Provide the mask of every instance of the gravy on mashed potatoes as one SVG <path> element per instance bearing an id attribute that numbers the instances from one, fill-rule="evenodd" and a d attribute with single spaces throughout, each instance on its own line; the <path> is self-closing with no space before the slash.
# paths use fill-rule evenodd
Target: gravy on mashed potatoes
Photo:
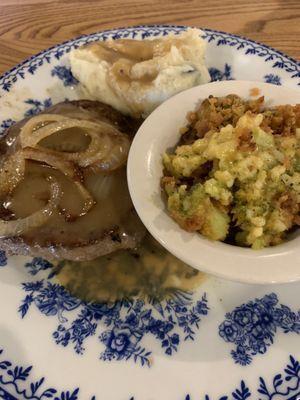
<path id="1" fill-rule="evenodd" d="M 124 113 L 136 116 L 146 116 L 165 100 L 178 92 L 200 84 L 208 83 L 211 79 L 204 62 L 206 43 L 201 37 L 202 31 L 198 29 L 189 29 L 177 35 L 173 34 L 156 39 L 142 40 L 131 40 L 127 39 L 100 41 L 91 43 L 74 50 L 70 54 L 71 69 L 74 76 L 78 79 L 89 98 L 104 102 Z"/>

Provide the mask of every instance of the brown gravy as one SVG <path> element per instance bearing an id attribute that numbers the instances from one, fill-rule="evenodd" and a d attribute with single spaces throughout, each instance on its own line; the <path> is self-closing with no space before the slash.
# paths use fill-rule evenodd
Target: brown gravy
<path id="1" fill-rule="evenodd" d="M 94 54 L 98 57 L 110 63 L 114 63 L 120 59 L 126 59 L 135 62 L 140 62 L 148 60 L 152 58 L 154 53 L 154 49 L 158 42 L 158 40 L 148 41 L 143 41 L 123 39 L 118 40 L 104 41 L 98 41 L 89 44 L 85 47 L 91 49 Z"/>
<path id="2" fill-rule="evenodd" d="M 66 219 L 66 215 L 79 215 L 83 205 L 83 201 L 75 185 L 59 171 L 47 166 L 30 161 L 27 161 L 25 177 L 12 194 L 9 207 L 15 218 L 25 217 L 44 207 L 49 200 L 49 184 L 45 178 L 50 175 L 54 176 L 63 189 L 63 194 L 59 210 L 56 210 L 45 225 L 26 233 L 26 239 L 38 241 L 40 245 L 48 245 L 52 242 L 70 246 L 79 244 L 79 231 L 81 244 L 87 243 L 100 238 L 103 233 L 115 226 L 120 226 L 127 217 L 132 207 L 127 187 L 125 167 L 109 175 L 96 173 L 85 174 L 85 185 L 97 202 L 87 214 L 71 221 Z"/>
<path id="3" fill-rule="evenodd" d="M 118 40 L 92 43 L 86 46 L 88 48 L 100 59 L 105 61 L 111 65 L 111 68 L 109 74 L 109 80 L 113 89 L 114 85 L 113 82 L 115 79 L 117 83 L 123 85 L 123 89 L 127 89 L 132 81 L 137 80 L 145 85 L 150 85 L 153 80 L 157 77 L 158 72 L 157 68 L 148 71 L 148 72 L 136 77 L 131 74 L 132 67 L 137 63 L 153 59 L 153 58 L 157 52 L 161 52 L 162 49 L 167 50 L 171 47 L 171 44 L 165 43 L 164 44 L 159 40 L 144 41 L 120 39 Z M 158 50 L 159 45 L 161 49 Z"/>
<path id="4" fill-rule="evenodd" d="M 120 169 L 107 174 L 87 168 L 82 170 L 84 185 L 91 194 L 96 203 L 86 215 L 76 218 L 81 212 L 83 205 L 83 199 L 74 183 L 61 172 L 49 166 L 26 159 L 26 166 L 24 179 L 18 185 L 9 198 L 4 200 L 4 204 L 8 209 L 2 209 L 2 213 L 9 212 L 16 219 L 26 217 L 46 206 L 50 196 L 49 185 L 47 177 L 51 175 L 56 179 L 63 191 L 62 199 L 59 206 L 44 226 L 31 230 L 23 236 L 28 244 L 32 241 L 42 246 L 48 246 L 53 243 L 68 246 L 82 245 L 98 240 L 106 232 L 117 226 L 122 227 L 125 223 L 132 209 L 132 205 L 127 185 L 126 174 L 126 166 Z M 40 142 L 42 146 L 61 151 L 83 151 L 89 144 L 89 137 L 80 128 L 64 130 L 58 134 L 54 134 Z"/>

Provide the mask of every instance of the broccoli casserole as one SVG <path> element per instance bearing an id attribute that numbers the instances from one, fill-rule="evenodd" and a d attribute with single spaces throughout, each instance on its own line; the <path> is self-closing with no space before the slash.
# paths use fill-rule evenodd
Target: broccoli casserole
<path id="1" fill-rule="evenodd" d="M 287 233 L 300 224 L 299 210 L 300 206 L 300 105 L 293 106 L 289 105 L 278 106 L 271 109 L 265 106 L 263 97 L 256 100 L 244 100 L 235 95 L 229 95 L 221 98 L 210 96 L 193 112 L 189 113 L 187 126 L 181 129 L 181 138 L 174 150 L 163 155 L 164 170 L 161 185 L 167 200 L 168 211 L 173 219 L 184 229 L 191 232 L 198 232 L 211 239 L 258 249 L 278 244 L 283 241 Z"/>

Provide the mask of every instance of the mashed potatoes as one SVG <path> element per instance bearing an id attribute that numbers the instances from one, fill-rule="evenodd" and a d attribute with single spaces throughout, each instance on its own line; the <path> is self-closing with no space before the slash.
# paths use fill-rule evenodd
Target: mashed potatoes
<path id="1" fill-rule="evenodd" d="M 209 73 L 204 63 L 206 44 L 201 37 L 202 32 L 197 29 L 190 29 L 177 35 L 172 34 L 158 39 L 150 40 L 113 40 L 94 42 L 70 52 L 70 58 L 72 73 L 81 83 L 90 98 L 104 102 L 124 113 L 136 116 L 146 116 L 157 106 L 171 96 L 185 89 L 210 81 Z"/>
<path id="2" fill-rule="evenodd" d="M 191 124 L 183 130 L 182 143 L 189 143 L 177 146 L 174 152 L 163 156 L 163 160 L 165 171 L 162 180 L 162 186 L 167 196 L 168 208 L 171 215 L 181 227 L 189 231 L 197 231 L 214 240 L 228 241 L 232 243 L 257 249 L 280 243 L 288 231 L 300 224 L 300 106 L 281 106 L 271 110 L 262 110 L 263 98 L 253 102 L 244 102 L 235 95 L 225 98 L 208 98 L 196 112 L 189 116 Z"/>

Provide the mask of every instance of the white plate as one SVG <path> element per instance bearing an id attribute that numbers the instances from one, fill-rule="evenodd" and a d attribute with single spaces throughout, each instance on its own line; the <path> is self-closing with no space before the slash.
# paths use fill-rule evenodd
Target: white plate
<path id="1" fill-rule="evenodd" d="M 4 350 L 0 355 L 0 397 L 7 399 L 109 400 L 247 400 L 295 400 L 300 392 L 300 349 L 299 284 L 275 286 L 255 286 L 236 284 L 208 277 L 198 289 L 188 294 L 179 294 L 171 301 L 153 304 L 142 302 L 92 306 L 71 297 L 48 277 L 52 266 L 39 259 L 32 260 L 21 257 L 11 257 L 8 261 L 2 252 L 0 262 L 0 348 Z M 104 32 L 77 39 L 45 51 L 13 69 L 0 79 L 1 126 L 3 130 L 15 120 L 38 111 L 49 104 L 77 96 L 76 83 L 69 72 L 67 54 L 71 48 L 89 41 L 111 37 L 152 37 L 180 31 L 182 27 L 155 26 L 123 29 Z M 248 40 L 228 34 L 206 30 L 205 35 L 208 45 L 208 63 L 213 77 L 223 79 L 246 79 L 271 82 L 297 88 L 299 84 L 299 67 L 296 62 L 274 50 Z M 147 359 L 153 361 L 148 366 Z"/>
<path id="2" fill-rule="evenodd" d="M 151 234 L 165 247 L 173 254 L 188 264 L 202 271 L 227 279 L 248 283 L 283 283 L 292 282 L 300 279 L 300 238 L 298 234 L 295 238 L 280 245 L 256 251 L 209 240 L 201 235 L 184 231 L 168 214 L 166 207 L 161 195 L 160 180 L 162 176 L 162 154 L 169 148 L 176 145 L 180 136 L 179 129 L 187 124 L 186 116 L 188 112 L 193 110 L 208 96 L 225 96 L 231 93 L 237 94 L 243 98 L 250 98 L 251 89 L 256 88 L 265 98 L 265 104 L 271 107 L 282 104 L 300 104 L 300 90 L 258 82 L 244 81 L 225 81 L 210 83 L 192 88 L 174 96 L 162 104 L 147 118 L 138 131 L 133 141 L 128 158 L 127 171 L 129 188 L 133 203 L 141 219 Z"/>

